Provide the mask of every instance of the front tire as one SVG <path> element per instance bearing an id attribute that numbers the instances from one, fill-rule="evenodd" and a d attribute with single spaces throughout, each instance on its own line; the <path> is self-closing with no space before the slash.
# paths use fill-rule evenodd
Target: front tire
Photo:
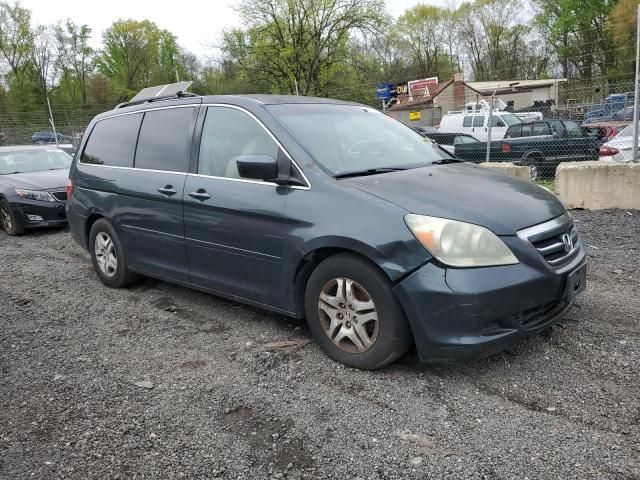
<path id="1" fill-rule="evenodd" d="M 381 368 L 393 362 L 405 354 L 412 344 L 412 336 L 402 308 L 392 291 L 390 282 L 374 265 L 355 255 L 349 254 L 338 254 L 323 261 L 312 273 L 308 281 L 305 296 L 305 312 L 309 327 L 316 341 L 329 357 L 348 366 L 361 369 L 370 370 Z"/>
<path id="2" fill-rule="evenodd" d="M 89 238 L 89 245 L 90 253 L 94 269 L 102 283 L 112 288 L 124 288 L 137 280 L 138 276 L 127 269 L 124 252 L 122 245 L 116 232 L 112 225 L 105 219 L 99 219 L 91 227 Z"/>
<path id="3" fill-rule="evenodd" d="M 8 202 L 5 198 L 0 201 L 0 223 L 5 231 L 9 236 L 21 236 L 24 232 L 24 227 L 19 223 Z"/>

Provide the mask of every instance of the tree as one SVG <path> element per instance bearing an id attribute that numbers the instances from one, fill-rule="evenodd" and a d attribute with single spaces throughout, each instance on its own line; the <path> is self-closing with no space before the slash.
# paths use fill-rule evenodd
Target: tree
<path id="1" fill-rule="evenodd" d="M 93 59 L 94 51 L 89 45 L 91 34 L 91 28 L 87 25 L 78 25 L 67 19 L 64 26 L 58 25 L 55 30 L 55 36 L 57 51 L 57 65 L 61 73 L 61 83 L 69 95 L 73 104 L 87 105 L 88 100 L 87 83 L 90 75 L 93 70 Z"/>
<path id="2" fill-rule="evenodd" d="M 154 23 L 147 20 L 140 21 L 132 20 L 118 20 L 103 35 L 103 48 L 96 60 L 98 70 L 108 78 L 120 92 L 120 99 L 124 100 L 134 95 L 141 89 L 149 85 L 158 64 L 159 44 L 162 33 Z"/>
<path id="3" fill-rule="evenodd" d="M 22 7 L 18 4 L 12 5 L 3 1 L 0 5 L 0 54 L 10 69 L 16 79 L 20 77 L 23 68 L 28 61 L 34 49 L 34 35 L 31 26 L 31 12 L 27 9 Z"/>
<path id="4" fill-rule="evenodd" d="M 253 80 L 259 85 L 265 85 L 270 91 L 284 93 L 296 93 L 296 88 L 300 94 L 307 95 L 326 93 L 333 75 L 348 56 L 348 44 L 350 37 L 360 32 L 372 32 L 380 29 L 385 19 L 383 2 L 379 0 L 239 0 L 237 10 L 248 27 L 224 32 L 223 50 L 227 57 L 240 65 L 243 75 Z"/>

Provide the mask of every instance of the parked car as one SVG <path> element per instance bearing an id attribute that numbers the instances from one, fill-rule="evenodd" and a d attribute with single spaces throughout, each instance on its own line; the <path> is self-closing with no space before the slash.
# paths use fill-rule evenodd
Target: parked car
<path id="1" fill-rule="evenodd" d="M 259 95 L 169 98 L 126 105 L 93 118 L 71 167 L 67 209 L 72 237 L 89 252 L 97 275 L 105 285 L 117 288 L 132 284 L 140 273 L 306 320 L 318 345 L 333 359 L 356 368 L 381 368 L 402 356 L 413 343 L 424 361 L 447 362 L 488 355 L 552 325 L 568 309 L 585 284 L 585 251 L 573 221 L 557 197 L 535 184 L 457 160 L 394 120 L 367 106 L 319 98 Z"/>
<path id="2" fill-rule="evenodd" d="M 633 126 L 631 123 L 621 131 L 615 138 L 601 146 L 599 150 L 600 160 L 607 161 L 612 161 L 624 163 L 633 161 Z"/>
<path id="3" fill-rule="evenodd" d="M 486 141 L 488 137 L 489 116 L 488 112 L 482 112 L 478 113 L 455 113 L 443 115 L 438 131 L 444 133 L 465 133 L 471 135 L 481 141 Z M 521 124 L 521 120 L 512 113 L 504 112 L 494 112 L 491 117 L 492 135 L 492 139 L 502 139 L 510 126 Z"/>
<path id="4" fill-rule="evenodd" d="M 40 145 L 45 144 L 56 144 L 56 135 L 52 132 L 36 132 L 31 136 L 32 144 Z M 68 143 L 73 144 L 73 137 L 67 135 L 63 135 L 57 132 L 58 143 Z"/>
<path id="5" fill-rule="evenodd" d="M 624 129 L 630 122 L 616 121 L 611 121 L 609 122 L 596 122 L 588 124 L 582 126 L 583 131 L 587 135 L 599 138 L 604 142 L 610 141 Z"/>
<path id="6" fill-rule="evenodd" d="M 532 178 L 549 177 L 555 175 L 556 168 L 559 163 L 565 161 L 573 161 L 594 160 L 598 159 L 598 150 L 603 141 L 599 138 L 585 135 L 582 129 L 576 122 L 556 119 L 550 119 L 541 121 L 520 124 L 509 127 L 504 140 L 490 142 L 490 161 L 507 162 L 529 166 L 532 173 Z M 456 145 L 455 154 L 458 158 L 477 163 L 486 160 L 486 143 L 466 143 Z"/>
<path id="7" fill-rule="evenodd" d="M 632 122 L 633 120 L 634 109 L 633 105 L 624 108 L 620 110 L 613 115 L 613 120 L 615 121 L 619 121 Z"/>
<path id="8" fill-rule="evenodd" d="M 0 222 L 5 232 L 10 235 L 21 235 L 27 228 L 59 226 L 66 224 L 65 204 L 67 197 L 66 186 L 72 157 L 59 149 L 49 147 L 27 146 L 13 146 L 11 147 L 0 147 Z"/>
<path id="9" fill-rule="evenodd" d="M 424 135 L 438 144 L 442 148 L 452 155 L 455 155 L 455 146 L 462 143 L 476 143 L 480 141 L 476 138 L 467 134 L 460 134 L 435 132 Z"/>
<path id="10" fill-rule="evenodd" d="M 600 105 L 587 111 L 584 115 L 584 124 L 587 124 L 595 122 L 612 120 L 616 113 L 633 103 L 634 96 L 634 92 L 625 92 L 627 93 L 613 94 L 609 95 Z"/>
<path id="11" fill-rule="evenodd" d="M 417 126 L 413 127 L 410 128 L 414 129 L 417 132 L 424 136 L 429 135 L 427 134 L 438 132 L 437 128 L 429 126 Z"/>

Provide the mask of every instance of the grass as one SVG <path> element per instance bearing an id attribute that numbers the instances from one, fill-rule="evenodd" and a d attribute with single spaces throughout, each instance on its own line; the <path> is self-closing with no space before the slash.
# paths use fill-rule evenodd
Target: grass
<path id="1" fill-rule="evenodd" d="M 535 182 L 535 183 L 548 189 L 553 192 L 555 192 L 555 180 L 553 179 L 540 179 Z"/>

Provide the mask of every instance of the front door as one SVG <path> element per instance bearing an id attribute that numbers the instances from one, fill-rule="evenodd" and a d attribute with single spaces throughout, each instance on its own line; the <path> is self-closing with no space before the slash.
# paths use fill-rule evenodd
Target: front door
<path id="1" fill-rule="evenodd" d="M 266 182 L 242 179 L 238 174 L 236 159 L 239 155 L 264 154 L 278 158 L 279 147 L 264 127 L 245 111 L 233 107 L 215 106 L 207 108 L 203 126 L 198 157 L 197 174 L 188 174 L 184 191 L 184 214 L 185 236 L 190 268 L 191 282 L 196 285 L 263 304 L 278 306 L 284 294 L 282 286 L 282 259 L 285 251 L 284 224 L 284 208 L 289 188 Z"/>

